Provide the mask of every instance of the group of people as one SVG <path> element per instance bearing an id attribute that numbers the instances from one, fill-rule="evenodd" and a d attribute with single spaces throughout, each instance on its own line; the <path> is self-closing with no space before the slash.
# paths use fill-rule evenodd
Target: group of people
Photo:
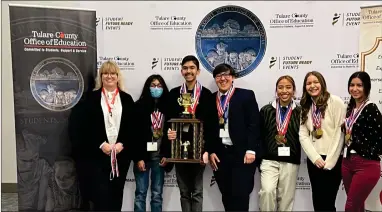
<path id="1" fill-rule="evenodd" d="M 185 80 L 181 85 L 169 90 L 163 78 L 159 75 L 150 75 L 144 84 L 141 95 L 136 102 L 124 89 L 122 74 L 116 63 L 109 61 L 103 63 L 99 70 L 94 91 L 87 95 L 79 111 L 73 138 L 80 142 L 81 149 L 77 162 L 82 195 L 85 200 L 92 203 L 91 210 L 100 211 L 121 211 L 124 186 L 131 161 L 133 161 L 136 186 L 134 204 L 134 211 L 146 211 L 146 199 L 149 186 L 151 190 L 151 211 L 156 212 L 162 211 L 164 175 L 175 167 L 182 211 L 203 211 L 203 174 L 206 164 L 210 164 L 222 197 L 222 202 L 226 211 L 248 211 L 250 195 L 253 189 L 255 171 L 258 166 L 261 176 L 261 188 L 259 192 L 259 203 L 260 211 L 292 211 L 302 148 L 308 157 L 307 165 L 311 186 L 314 211 L 335 211 L 336 196 L 342 179 L 347 195 L 345 211 L 364 211 L 364 202 L 380 178 L 380 155 L 382 155 L 382 116 L 376 105 L 370 101 L 371 80 L 367 72 L 357 72 L 351 75 L 348 82 L 348 91 L 351 96 L 350 103 L 346 106 L 342 100 L 328 91 L 324 77 L 319 72 L 313 71 L 306 74 L 303 84 L 303 93 L 299 106 L 295 101 L 296 84 L 291 76 L 281 76 L 276 83 L 277 99 L 259 110 L 254 91 L 234 86 L 235 70 L 228 64 L 221 64 L 216 66 L 212 74 L 218 88 L 214 94 L 197 80 L 200 70 L 200 64 L 195 56 L 190 55 L 183 58 L 181 65 L 181 73 Z M 188 111 L 203 122 L 204 138 L 204 147 L 200 164 L 182 163 L 171 163 L 166 160 L 171 157 L 171 144 L 176 138 L 177 132 L 169 126 L 168 120 L 179 117 L 184 109 L 177 101 L 182 93 L 190 93 L 194 100 Z M 184 125 L 182 129 L 178 129 L 185 136 L 191 136 L 194 129 L 188 125 Z"/>

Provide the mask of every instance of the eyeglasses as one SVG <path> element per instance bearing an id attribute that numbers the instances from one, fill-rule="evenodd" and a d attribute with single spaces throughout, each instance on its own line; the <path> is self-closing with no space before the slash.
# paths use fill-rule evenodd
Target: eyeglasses
<path id="1" fill-rule="evenodd" d="M 232 75 L 229 73 L 222 73 L 217 75 L 216 74 L 215 79 L 220 80 L 222 77 L 227 78 L 231 77 Z"/>

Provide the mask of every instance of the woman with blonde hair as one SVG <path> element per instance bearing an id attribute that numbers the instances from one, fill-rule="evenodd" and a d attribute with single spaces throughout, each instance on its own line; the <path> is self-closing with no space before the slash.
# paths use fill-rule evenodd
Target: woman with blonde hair
<path id="1" fill-rule="evenodd" d="M 301 154 L 301 148 L 299 138 L 300 118 L 301 108 L 293 101 L 296 88 L 294 80 L 291 76 L 286 75 L 279 78 L 276 83 L 276 89 L 277 99 L 271 103 L 263 107 L 260 111 L 262 123 L 262 136 L 264 151 L 260 167 L 261 173 L 261 188 L 259 194 L 259 201 L 260 211 L 292 211 L 293 209 L 296 186 L 297 177 L 299 169 Z"/>
<path id="2" fill-rule="evenodd" d="M 311 182 L 313 205 L 315 211 L 336 211 L 335 203 L 338 191 L 341 181 L 341 165 L 342 159 L 340 156 L 343 146 L 343 138 L 341 128 L 343 121 L 345 117 L 346 109 L 345 105 L 341 98 L 328 92 L 325 80 L 321 73 L 313 71 L 306 74 L 303 85 L 303 94 L 300 103 L 302 109 L 301 118 L 301 124 L 299 134 L 301 145 L 309 159 L 307 163 L 308 174 Z"/>
<path id="3" fill-rule="evenodd" d="M 98 211 L 121 211 L 122 205 L 123 191 L 127 173 L 131 160 L 135 158 L 131 153 L 134 132 L 134 124 L 133 120 L 135 111 L 133 97 L 124 91 L 121 71 L 116 63 L 112 61 L 108 61 L 103 63 L 99 70 L 94 91 L 90 93 L 86 101 L 85 119 L 86 127 L 84 139 L 85 139 L 87 149 L 82 153 L 88 161 L 88 168 L 92 176 L 89 180 L 90 195 L 91 200 L 94 204 L 93 210 Z"/>

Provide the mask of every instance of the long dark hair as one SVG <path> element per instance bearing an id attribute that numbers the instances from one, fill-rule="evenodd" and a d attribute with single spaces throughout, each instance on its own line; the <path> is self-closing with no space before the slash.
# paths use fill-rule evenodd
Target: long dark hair
<path id="1" fill-rule="evenodd" d="M 369 96 L 371 88 L 371 80 L 369 75 L 367 72 L 359 71 L 354 73 L 350 76 L 350 77 L 348 81 L 348 93 L 350 94 L 350 88 L 351 82 L 354 78 L 358 78 L 361 80 L 363 88 L 364 96 L 366 100 Z M 355 99 L 351 96 L 350 96 L 350 100 L 347 109 L 347 117 L 349 116 L 352 110 L 355 106 L 356 104 Z"/>
<path id="2" fill-rule="evenodd" d="M 331 94 L 327 91 L 327 87 L 326 82 L 322 74 L 316 71 L 312 71 L 307 73 L 304 79 L 303 86 L 303 92 L 302 97 L 300 101 L 300 104 L 302 108 L 301 119 L 301 125 L 305 124 L 306 120 L 309 119 L 307 115 L 313 102 L 311 97 L 308 93 L 306 89 L 306 85 L 308 77 L 312 75 L 316 77 L 317 77 L 318 80 L 321 86 L 321 92 L 318 97 L 316 103 L 317 109 L 318 107 L 320 111 L 323 119 L 325 116 L 325 111 L 327 106 L 327 102 Z"/>
<path id="3" fill-rule="evenodd" d="M 146 110 L 150 110 L 150 113 L 153 109 L 157 108 L 161 111 L 165 110 L 167 97 L 168 97 L 169 91 L 167 86 L 164 80 L 161 75 L 155 74 L 153 74 L 147 78 L 141 93 L 140 97 L 137 102 L 142 106 L 145 108 L 140 108 Z M 162 86 L 163 90 L 163 92 L 160 98 L 156 101 L 155 100 L 151 95 L 150 89 L 151 85 L 151 84 L 154 80 L 158 80 Z"/>

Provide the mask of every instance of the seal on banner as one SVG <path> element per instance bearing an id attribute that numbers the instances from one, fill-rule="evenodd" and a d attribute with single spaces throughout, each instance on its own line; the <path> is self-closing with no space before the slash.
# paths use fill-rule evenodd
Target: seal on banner
<path id="1" fill-rule="evenodd" d="M 43 107 L 52 111 L 62 111 L 69 110 L 77 104 L 83 94 L 84 88 L 84 80 L 82 74 L 75 64 L 64 58 L 56 57 L 52 57 L 43 60 L 35 66 L 30 78 L 30 86 L 31 92 L 35 100 Z"/>
<path id="2" fill-rule="evenodd" d="M 258 17 L 250 11 L 240 6 L 229 5 L 227 6 L 220 7 L 207 14 L 198 27 L 195 38 L 195 46 L 197 55 L 205 69 L 211 73 L 216 66 L 222 63 L 226 63 L 232 66 L 236 72 L 237 78 L 243 77 L 255 70 L 263 59 L 266 50 L 267 40 L 265 29 L 262 23 Z"/>

